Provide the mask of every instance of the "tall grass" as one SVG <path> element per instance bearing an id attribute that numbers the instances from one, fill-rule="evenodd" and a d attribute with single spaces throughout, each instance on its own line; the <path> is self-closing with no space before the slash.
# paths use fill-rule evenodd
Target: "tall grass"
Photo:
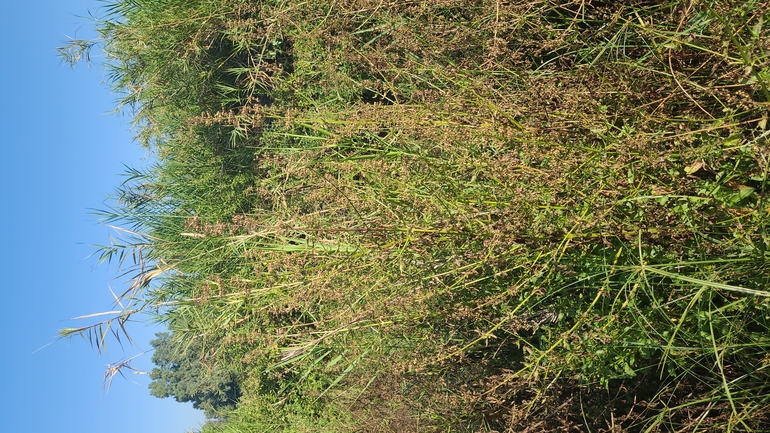
<path id="1" fill-rule="evenodd" d="M 109 2 L 97 24 L 99 41 L 74 41 L 61 52 L 74 63 L 97 45 L 108 55 L 112 86 L 135 116 L 138 139 L 157 154 L 157 166 L 132 171 L 103 218 L 122 225 L 123 238 L 102 249 L 103 260 L 135 260 L 125 269 L 136 281 L 126 296 L 134 302 L 114 320 L 66 331 L 98 337 L 136 311 L 153 311 L 180 342 L 198 339 L 216 351 L 216 361 L 244 372 L 240 405 L 202 431 L 761 431 L 770 428 L 767 367 L 770 320 L 768 281 L 768 83 L 770 79 L 766 2 L 746 1 L 688 3 L 453 0 L 408 3 L 392 1 L 139 1 Z"/>

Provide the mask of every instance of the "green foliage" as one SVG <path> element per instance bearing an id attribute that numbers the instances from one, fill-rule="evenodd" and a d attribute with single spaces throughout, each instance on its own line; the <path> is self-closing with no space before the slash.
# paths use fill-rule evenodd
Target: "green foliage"
<path id="1" fill-rule="evenodd" d="M 203 431 L 605 431 L 762 431 L 770 427 L 768 220 L 768 53 L 768 2 L 749 1 L 670 3 L 631 2 L 367 1 L 114 1 L 100 26 L 100 41 L 74 41 L 61 52 L 74 63 L 97 43 L 108 55 L 113 87 L 133 111 L 141 142 L 156 152 L 157 164 L 144 171 L 134 169 L 116 194 L 117 205 L 101 214 L 108 222 L 126 225 L 101 258 L 119 260 L 134 281 L 120 325 L 136 311 L 152 311 L 173 333 L 163 341 L 176 349 L 159 357 L 154 393 L 196 401 L 217 415 L 236 398 L 219 385 L 242 390 L 238 406 Z M 107 336 L 105 323 L 67 332 Z M 179 377 L 173 390 L 164 377 Z"/>
<path id="2" fill-rule="evenodd" d="M 154 349 L 152 361 L 157 367 L 152 370 L 150 374 L 152 381 L 149 386 L 151 395 L 161 398 L 173 397 L 179 402 L 192 402 L 194 408 L 204 410 L 208 418 L 219 417 L 228 410 L 232 410 L 241 394 L 240 387 L 235 373 L 215 364 L 212 358 L 201 345 L 194 342 L 176 342 L 169 333 L 158 333 L 155 340 L 150 341 Z"/>

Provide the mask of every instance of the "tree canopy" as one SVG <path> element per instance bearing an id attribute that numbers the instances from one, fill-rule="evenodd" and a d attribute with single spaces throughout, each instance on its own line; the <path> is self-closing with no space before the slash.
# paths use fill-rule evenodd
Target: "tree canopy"
<path id="1" fill-rule="evenodd" d="M 161 398 L 173 397 L 179 402 L 192 402 L 195 408 L 204 410 L 207 417 L 215 418 L 224 410 L 233 409 L 241 393 L 235 373 L 220 366 L 209 366 L 206 360 L 211 357 L 199 341 L 181 342 L 174 339 L 171 333 L 156 333 L 156 339 L 150 341 L 155 350 L 152 360 L 156 367 L 149 373 L 152 380 L 149 386 L 151 395 Z"/>

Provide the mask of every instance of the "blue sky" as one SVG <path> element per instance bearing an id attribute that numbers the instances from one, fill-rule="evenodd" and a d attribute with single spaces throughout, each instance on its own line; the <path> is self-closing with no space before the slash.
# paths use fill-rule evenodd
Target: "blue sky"
<path id="1" fill-rule="evenodd" d="M 108 232 L 88 210 L 99 207 L 122 180 L 123 164 L 140 167 L 152 159 L 150 154 L 132 141 L 128 117 L 109 114 L 116 101 L 104 81 L 104 73 L 97 57 L 91 69 L 83 65 L 73 69 L 61 64 L 55 52 L 69 37 L 88 39 L 94 37 L 93 24 L 83 17 L 97 10 L 102 3 L 92 0 L 52 0 L 30 2 L 0 1 L 0 121 L 4 139 L 0 185 L 0 213 L 3 231 L 0 264 L 4 293 L 0 316 L 2 397 L 0 408 L 4 432 L 111 433 L 161 432 L 180 433 L 197 428 L 204 421 L 201 412 L 171 399 L 158 399 L 149 395 L 147 375 L 128 375 L 127 380 L 116 378 L 109 393 L 102 392 L 102 377 L 107 364 L 140 353 L 159 329 L 137 322 L 130 329 L 140 347 L 112 345 L 108 353 L 101 357 L 83 339 L 55 340 L 59 328 L 85 324 L 66 320 L 70 317 L 112 309 L 110 287 L 119 289 L 123 282 L 116 279 L 115 269 L 87 257 L 96 249 L 92 245 L 108 242 Z M 152 368 L 148 354 L 131 364 L 146 371 Z"/>

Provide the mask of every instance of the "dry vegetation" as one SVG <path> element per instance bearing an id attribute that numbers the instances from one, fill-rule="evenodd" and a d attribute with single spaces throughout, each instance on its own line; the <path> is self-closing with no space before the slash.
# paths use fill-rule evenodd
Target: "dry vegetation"
<path id="1" fill-rule="evenodd" d="M 243 394 L 236 408 L 203 428 L 204 432 L 277 431 L 403 432 L 702 431 L 767 431 L 770 427 L 768 220 L 768 114 L 770 107 L 770 3 L 755 1 L 651 2 L 451 0 L 224 1 L 117 0 L 102 11 L 100 41 L 76 41 L 61 50 L 74 63 L 96 42 L 108 54 L 114 88 L 135 115 L 138 139 L 157 154 L 157 166 L 133 171 L 104 219 L 122 223 L 124 240 L 103 248 L 103 259 L 119 259 L 136 278 L 125 315 L 68 332 L 103 334 L 137 311 L 154 311 L 181 344 L 194 338 L 211 349 L 208 361 L 239 372 Z"/>

